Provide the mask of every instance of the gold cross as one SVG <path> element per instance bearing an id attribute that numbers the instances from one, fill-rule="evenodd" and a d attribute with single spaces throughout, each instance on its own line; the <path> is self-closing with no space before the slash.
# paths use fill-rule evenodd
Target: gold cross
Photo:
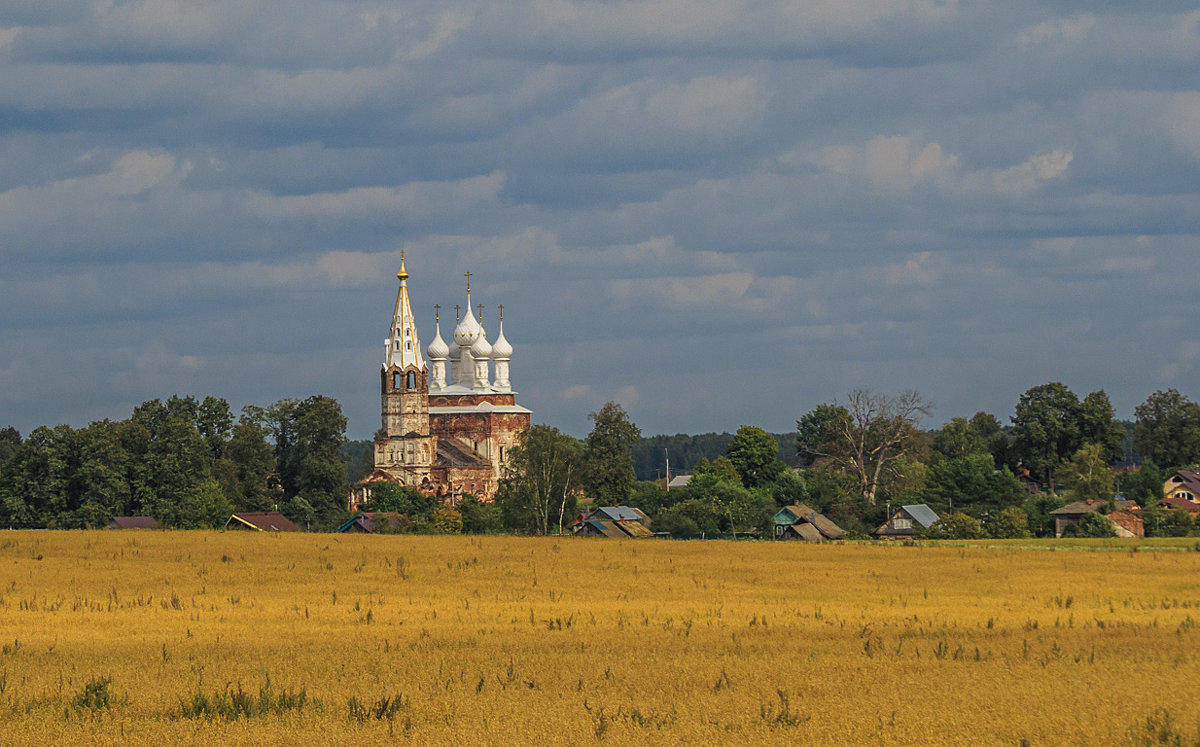
<path id="1" fill-rule="evenodd" d="M 456 325 L 460 320 L 460 305 L 455 304 L 457 305 L 454 307 L 456 311 Z"/>
<path id="2" fill-rule="evenodd" d="M 435 320 L 439 322 L 440 322 L 440 306 L 439 304 L 435 304 Z"/>
<path id="3" fill-rule="evenodd" d="M 464 273 L 467 280 L 467 291 L 469 294 L 470 290 L 470 278 L 472 274 L 472 273 L 468 271 L 468 272 Z"/>
<path id="4" fill-rule="evenodd" d="M 499 304 L 501 305 L 498 305 L 499 315 L 499 319 L 502 323 L 503 317 L 503 304 Z"/>
<path id="5" fill-rule="evenodd" d="M 484 308 L 483 304 L 478 304 L 479 313 L 478 314 L 478 319 L 482 324 L 482 309 Z"/>

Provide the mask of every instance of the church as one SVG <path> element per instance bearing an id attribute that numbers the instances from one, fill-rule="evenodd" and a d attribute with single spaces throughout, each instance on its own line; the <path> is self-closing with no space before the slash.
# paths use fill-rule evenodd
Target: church
<path id="1" fill-rule="evenodd" d="M 435 306 L 435 337 L 426 349 L 422 349 L 407 288 L 408 276 L 402 254 L 398 291 L 380 372 L 382 426 L 374 438 L 374 472 L 352 488 L 348 508 L 355 512 L 368 502 L 370 485 L 383 481 L 411 487 L 451 505 L 466 493 L 485 501 L 493 500 L 509 453 L 531 422 L 531 411 L 517 404 L 509 377 L 509 365 L 513 351 L 503 332 L 503 306 L 498 306 L 497 338 L 489 344 L 482 322 L 483 305 L 476 316 L 471 302 L 470 273 L 466 273 L 467 283 L 465 313 L 457 313 L 451 344 L 442 339 L 440 327 L 440 306 Z"/>

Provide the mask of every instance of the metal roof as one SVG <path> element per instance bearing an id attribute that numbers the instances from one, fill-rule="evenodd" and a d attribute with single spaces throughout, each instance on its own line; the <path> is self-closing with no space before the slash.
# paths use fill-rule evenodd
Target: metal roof
<path id="1" fill-rule="evenodd" d="M 926 528 L 930 527 L 939 520 L 938 516 L 927 504 L 901 505 L 901 509 L 907 513 L 911 519 Z"/>
<path id="2" fill-rule="evenodd" d="M 644 517 L 636 509 L 626 506 L 616 506 L 614 507 L 601 507 L 595 508 L 596 512 L 613 521 L 641 521 Z"/>

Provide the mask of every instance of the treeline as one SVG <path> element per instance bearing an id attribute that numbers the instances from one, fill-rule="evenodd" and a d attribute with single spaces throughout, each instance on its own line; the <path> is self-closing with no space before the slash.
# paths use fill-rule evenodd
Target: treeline
<path id="1" fill-rule="evenodd" d="M 725 454 L 735 435 L 730 433 L 706 433 L 697 435 L 678 434 L 672 435 L 660 435 L 639 438 L 632 448 L 632 456 L 635 474 L 639 481 L 649 481 L 664 477 L 668 457 L 672 475 L 689 473 L 700 460 L 711 461 Z M 770 434 L 777 443 L 777 457 L 782 463 L 797 464 L 795 433 Z"/>
<path id="2" fill-rule="evenodd" d="M 24 439 L 10 426 L 0 432 L 0 525 L 15 528 L 80 528 L 105 526 L 114 516 L 148 515 L 167 527 L 197 528 L 222 526 L 233 511 L 279 510 L 302 527 L 331 528 L 344 518 L 348 485 L 340 451 L 347 423 L 338 403 L 330 397 L 314 396 L 303 400 L 283 399 L 267 407 L 247 406 L 236 420 L 224 399 L 173 396 L 166 401 L 152 400 L 139 405 L 126 421 L 102 420 L 77 429 L 64 425 L 37 428 Z"/>
<path id="3" fill-rule="evenodd" d="M 1075 500 L 1098 500 L 1112 510 L 1118 498 L 1138 502 L 1148 535 L 1185 535 L 1200 532 L 1187 511 L 1166 512 L 1160 507 L 1165 479 L 1176 469 L 1195 468 L 1200 461 L 1200 406 L 1175 390 L 1157 391 L 1136 409 L 1132 425 L 1117 421 L 1106 393 L 1097 390 L 1081 398 L 1060 382 L 1033 387 L 1021 396 L 1007 427 L 990 412 L 954 418 L 935 431 L 922 431 L 917 427 L 930 408 L 915 391 L 891 397 L 858 389 L 843 401 L 821 404 L 797 420 L 796 450 L 805 468 L 797 474 L 775 459 L 771 435 L 749 425 L 738 430 L 723 457 L 699 463 L 686 490 L 661 491 L 651 483 L 640 483 L 629 499 L 653 517 L 655 530 L 682 532 L 769 531 L 769 514 L 776 508 L 794 502 L 807 503 L 859 537 L 883 524 L 898 505 L 926 503 L 944 518 L 931 536 L 1054 536 L 1050 512 Z M 1112 535 L 1112 526 L 1102 515 L 1085 523 L 1083 531 Z M 1131 455 L 1142 464 L 1130 467 Z"/>

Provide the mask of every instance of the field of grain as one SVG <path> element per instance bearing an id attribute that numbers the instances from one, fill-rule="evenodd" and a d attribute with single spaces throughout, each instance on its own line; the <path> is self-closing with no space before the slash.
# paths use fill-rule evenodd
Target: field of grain
<path id="1" fill-rule="evenodd" d="M 340 744 L 698 744 L 702 743 L 1065 744 L 1134 743 L 1176 734 L 1195 738 L 1200 706 L 1200 557 L 1192 540 L 1158 546 L 1112 543 L 980 547 L 583 540 L 555 538 L 286 535 L 203 532 L 10 532 L 0 535 L 0 727 L 5 744 Z"/>

